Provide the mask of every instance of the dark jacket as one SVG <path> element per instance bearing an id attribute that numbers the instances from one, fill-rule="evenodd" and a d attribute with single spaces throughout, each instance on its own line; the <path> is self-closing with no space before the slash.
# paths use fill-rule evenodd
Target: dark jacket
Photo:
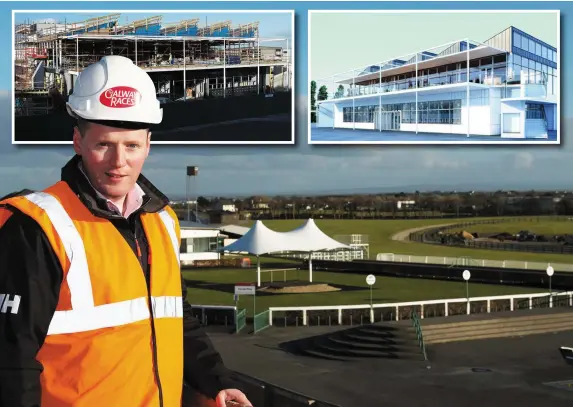
<path id="1" fill-rule="evenodd" d="M 41 397 L 40 375 L 43 367 L 36 359 L 36 354 L 44 342 L 51 319 L 57 306 L 63 275 L 63 270 L 45 234 L 36 222 L 16 209 L 8 206 L 13 214 L 0 229 L 0 294 L 20 295 L 21 299 L 18 314 L 8 314 L 0 312 L 0 406 L 13 407 L 40 407 Z M 145 193 L 143 206 L 127 219 L 108 210 L 105 201 L 97 196 L 94 189 L 78 167 L 82 157 L 75 156 L 63 167 L 61 177 L 94 215 L 111 221 L 137 254 L 136 237 L 141 248 L 140 261 L 149 287 L 148 246 L 140 218 L 141 212 L 157 212 L 168 204 L 169 200 L 142 175 L 138 178 L 138 183 Z M 184 300 L 184 381 L 193 389 L 212 398 L 222 389 L 237 387 L 231 372 L 225 367 L 220 356 L 194 316 L 189 302 Z M 182 293 L 185 300 L 187 294 L 185 282 L 182 276 Z"/>

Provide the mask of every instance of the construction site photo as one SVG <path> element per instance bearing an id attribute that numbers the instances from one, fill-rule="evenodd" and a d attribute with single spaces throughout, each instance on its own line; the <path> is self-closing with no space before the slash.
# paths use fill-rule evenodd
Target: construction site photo
<path id="1" fill-rule="evenodd" d="M 124 55 L 149 74 L 153 81 L 163 109 L 163 122 L 153 127 L 152 143 L 160 144 L 294 144 L 293 86 L 294 46 L 294 12 L 230 12 L 210 13 L 198 11 L 147 16 L 136 13 L 116 13 L 98 16 L 80 13 L 47 13 L 41 18 L 32 18 L 30 13 L 14 12 L 14 51 L 13 144 L 71 144 L 75 120 L 67 114 L 65 105 L 79 74 L 90 65 L 109 55 Z"/>

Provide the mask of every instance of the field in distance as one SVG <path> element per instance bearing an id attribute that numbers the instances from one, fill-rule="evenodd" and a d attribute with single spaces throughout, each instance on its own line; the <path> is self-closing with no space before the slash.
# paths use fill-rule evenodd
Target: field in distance
<path id="1" fill-rule="evenodd" d="M 463 219 L 383 220 L 363 220 L 355 219 L 347 220 L 315 219 L 315 223 L 329 236 L 356 234 L 368 235 L 369 251 L 370 259 L 375 259 L 378 253 L 389 253 L 427 256 L 470 257 L 474 259 L 507 260 L 565 263 L 573 262 L 573 256 L 564 254 L 540 253 L 531 253 L 512 251 L 486 250 L 435 245 L 405 241 L 392 240 L 392 236 L 405 230 L 431 226 L 498 218 L 467 218 Z M 499 224 L 478 225 L 466 227 L 471 232 L 490 231 L 494 233 L 504 231 L 517 233 L 522 230 L 538 233 L 566 234 L 573 230 L 573 221 L 555 221 L 547 217 L 534 217 L 530 221 L 506 222 Z M 271 229 L 280 232 L 291 230 L 303 224 L 305 220 L 263 220 L 264 224 Z M 245 226 L 250 226 L 255 222 L 250 222 Z"/>

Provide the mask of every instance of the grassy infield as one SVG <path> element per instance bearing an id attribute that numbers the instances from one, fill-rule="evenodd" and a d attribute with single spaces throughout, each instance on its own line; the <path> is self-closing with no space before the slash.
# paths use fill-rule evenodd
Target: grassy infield
<path id="1" fill-rule="evenodd" d="M 455 220 L 316 220 L 316 224 L 327 234 L 331 236 L 339 234 L 368 234 L 370 247 L 370 257 L 375 258 L 377 253 L 387 253 L 459 257 L 468 256 L 474 259 L 517 260 L 568 263 L 573 261 L 573 255 L 544 254 L 456 248 L 436 246 L 416 243 L 393 241 L 390 236 L 403 230 L 436 224 L 455 223 Z M 369 302 L 369 290 L 362 276 L 343 274 L 315 272 L 313 281 L 341 284 L 363 289 L 327 293 L 305 294 L 256 295 L 256 308 L 258 313 L 270 306 L 364 304 Z M 256 272 L 251 269 L 210 269 L 195 271 L 184 271 L 184 276 L 189 282 L 188 298 L 192 304 L 210 304 L 233 305 L 233 287 L 235 282 L 256 282 Z M 465 284 L 452 282 L 378 277 L 373 289 L 373 302 L 393 302 L 448 298 L 465 297 Z M 516 232 L 527 230 L 540 234 L 559 234 L 572 233 L 573 221 L 543 221 L 511 222 L 504 224 L 478 225 L 468 228 L 470 232 Z M 498 295 L 537 292 L 542 290 L 506 286 L 470 284 L 470 296 Z M 300 225 L 303 221 L 265 221 L 265 226 L 278 231 L 288 231 Z M 240 306 L 252 312 L 252 297 L 246 296 L 240 298 Z M 299 271 L 286 274 L 288 279 L 298 278 L 308 280 L 308 272 Z M 274 279 L 283 278 L 282 272 L 275 275 Z M 270 274 L 264 274 L 264 280 L 270 280 Z"/>

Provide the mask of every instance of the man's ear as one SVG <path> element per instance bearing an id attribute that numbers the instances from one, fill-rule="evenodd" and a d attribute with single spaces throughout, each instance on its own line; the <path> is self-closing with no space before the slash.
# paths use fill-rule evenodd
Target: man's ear
<path id="1" fill-rule="evenodd" d="M 73 144 L 74 150 L 76 154 L 81 156 L 81 144 L 82 136 L 77 126 L 74 127 L 73 140 Z"/>

